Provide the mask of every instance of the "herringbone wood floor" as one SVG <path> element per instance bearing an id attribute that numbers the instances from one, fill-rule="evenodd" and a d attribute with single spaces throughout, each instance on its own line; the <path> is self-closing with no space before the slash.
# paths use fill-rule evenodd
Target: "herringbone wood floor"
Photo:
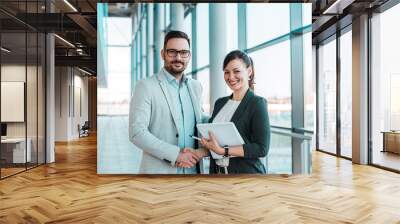
<path id="1" fill-rule="evenodd" d="M 96 137 L 91 137 L 66 144 L 57 144 L 56 163 L 40 167 L 7 179 L 0 181 L 0 223 L 172 223 L 374 223 L 400 223 L 400 175 L 367 166 L 352 165 L 349 161 L 316 152 L 313 159 L 314 173 L 310 176 L 242 176 L 220 177 L 197 176 L 187 177 L 165 176 L 97 176 L 96 171 Z"/>

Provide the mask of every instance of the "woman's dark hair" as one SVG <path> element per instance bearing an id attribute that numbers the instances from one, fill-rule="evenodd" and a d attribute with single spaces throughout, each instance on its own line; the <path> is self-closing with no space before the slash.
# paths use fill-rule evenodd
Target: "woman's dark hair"
<path id="1" fill-rule="evenodd" d="M 249 56 L 249 58 L 251 62 L 252 73 L 249 76 L 249 88 L 253 90 L 254 90 L 254 83 L 255 85 L 254 78 L 255 74 L 254 65 L 253 59 Z"/>
<path id="2" fill-rule="evenodd" d="M 254 78 L 255 74 L 254 69 L 254 65 L 253 61 L 247 54 L 242 51 L 238 50 L 234 50 L 227 54 L 223 62 L 223 70 L 227 66 L 230 61 L 237 59 L 241 59 L 246 66 L 247 69 L 250 65 L 252 69 L 252 73 L 249 76 L 249 88 L 253 90 L 254 90 Z"/>

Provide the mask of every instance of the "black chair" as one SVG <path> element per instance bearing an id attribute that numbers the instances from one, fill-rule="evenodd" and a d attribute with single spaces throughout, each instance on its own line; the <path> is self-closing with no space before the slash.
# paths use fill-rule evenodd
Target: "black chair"
<path id="1" fill-rule="evenodd" d="M 89 134 L 90 124 L 89 126 L 89 121 L 85 121 L 84 125 L 80 127 L 80 125 L 78 125 L 79 134 L 79 138 L 82 137 L 87 137 Z"/>

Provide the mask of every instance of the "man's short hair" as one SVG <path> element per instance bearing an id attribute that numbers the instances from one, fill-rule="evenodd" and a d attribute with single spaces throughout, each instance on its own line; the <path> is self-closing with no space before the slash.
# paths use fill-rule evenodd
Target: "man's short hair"
<path id="1" fill-rule="evenodd" d="M 164 39 L 164 50 L 166 46 L 168 41 L 173 38 L 182 38 L 187 40 L 190 48 L 190 40 L 188 36 L 185 32 L 174 30 L 170 30 L 172 31 L 169 31 L 166 35 Z"/>

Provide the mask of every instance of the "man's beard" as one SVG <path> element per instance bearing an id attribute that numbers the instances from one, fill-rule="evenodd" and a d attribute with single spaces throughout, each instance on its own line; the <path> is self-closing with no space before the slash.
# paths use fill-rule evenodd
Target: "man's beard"
<path id="1" fill-rule="evenodd" d="M 173 75 L 181 75 L 184 71 L 186 68 L 185 64 L 182 62 L 177 61 L 173 61 L 169 66 L 166 66 L 167 71 Z M 178 63 L 182 65 L 181 69 L 177 69 L 174 67 L 174 63 L 175 64 Z"/>

